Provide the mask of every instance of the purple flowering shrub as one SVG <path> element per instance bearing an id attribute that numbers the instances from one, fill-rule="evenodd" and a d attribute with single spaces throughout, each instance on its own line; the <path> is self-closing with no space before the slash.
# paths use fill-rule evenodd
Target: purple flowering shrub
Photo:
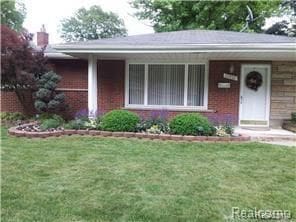
<path id="1" fill-rule="evenodd" d="M 81 109 L 75 113 L 74 120 L 69 121 L 65 126 L 66 129 L 77 129 L 75 130 L 84 129 L 97 129 L 97 130 L 101 129 L 101 116 L 98 111 L 93 112 L 89 112 L 89 110 L 87 109 Z"/>
<path id="2" fill-rule="evenodd" d="M 210 122 L 215 126 L 216 130 L 216 134 L 221 136 L 225 134 L 232 135 L 234 130 L 234 125 L 236 118 L 231 114 L 214 114 L 209 117 Z"/>
<path id="3" fill-rule="evenodd" d="M 151 110 L 149 117 L 147 118 L 142 118 L 141 122 L 138 124 L 137 125 L 136 130 L 139 132 L 147 132 L 155 134 L 165 133 L 169 132 L 168 119 L 168 114 L 169 114 L 167 110 L 153 110 L 152 112 Z"/>

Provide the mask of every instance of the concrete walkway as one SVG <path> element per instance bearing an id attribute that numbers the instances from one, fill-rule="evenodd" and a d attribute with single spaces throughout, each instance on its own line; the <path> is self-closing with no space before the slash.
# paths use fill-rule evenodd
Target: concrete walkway
<path id="1" fill-rule="evenodd" d="M 259 128 L 244 128 L 236 127 L 234 131 L 235 134 L 239 134 L 245 136 L 250 136 L 251 140 L 261 142 L 273 144 L 283 145 L 290 146 L 295 146 L 296 148 L 296 134 L 292 132 L 282 129 Z"/>

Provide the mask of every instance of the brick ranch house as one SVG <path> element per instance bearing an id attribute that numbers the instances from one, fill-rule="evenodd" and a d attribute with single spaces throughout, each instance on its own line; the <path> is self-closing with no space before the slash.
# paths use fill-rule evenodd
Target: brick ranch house
<path id="1" fill-rule="evenodd" d="M 282 120 L 290 118 L 291 112 L 296 112 L 296 38 L 261 34 L 220 31 L 191 30 L 140 35 L 62 44 L 52 46 L 48 45 L 48 34 L 44 32 L 37 33 L 37 46 L 47 45 L 46 54 L 53 68 L 62 78 L 58 89 L 65 93 L 72 112 L 85 108 L 92 111 L 97 110 L 102 113 L 115 109 L 127 109 L 147 116 L 151 111 L 163 109 L 167 110 L 170 116 L 184 112 L 197 112 L 210 117 L 231 116 L 235 124 L 241 126 L 267 126 L 276 127 L 281 125 Z M 2 92 L 1 97 L 2 111 L 23 111 L 12 92 Z"/>

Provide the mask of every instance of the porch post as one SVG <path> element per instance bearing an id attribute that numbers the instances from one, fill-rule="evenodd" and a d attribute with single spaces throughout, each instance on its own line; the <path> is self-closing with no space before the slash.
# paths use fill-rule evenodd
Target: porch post
<path id="1" fill-rule="evenodd" d="M 88 60 L 88 107 L 89 117 L 94 117 L 94 116 L 97 111 L 97 58 L 93 55 L 89 55 Z"/>

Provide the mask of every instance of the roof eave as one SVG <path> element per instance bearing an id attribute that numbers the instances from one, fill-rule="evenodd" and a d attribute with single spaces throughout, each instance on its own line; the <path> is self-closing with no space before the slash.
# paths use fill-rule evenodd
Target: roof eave
<path id="1" fill-rule="evenodd" d="M 258 51 L 263 52 L 290 52 L 296 50 L 296 43 L 267 43 L 263 44 L 193 44 L 171 45 L 161 45 L 157 46 L 145 45 L 135 45 L 131 46 L 125 45 L 66 45 L 57 45 L 52 47 L 62 53 L 142 53 L 151 53 L 158 52 L 156 53 L 183 52 L 217 52 L 215 51 L 224 52 L 234 52 L 238 51 L 242 52 L 254 52 Z"/>

